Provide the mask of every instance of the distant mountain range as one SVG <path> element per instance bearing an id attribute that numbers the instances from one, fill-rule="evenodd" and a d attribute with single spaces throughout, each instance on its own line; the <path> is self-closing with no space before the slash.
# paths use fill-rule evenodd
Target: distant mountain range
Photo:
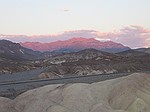
<path id="1" fill-rule="evenodd" d="M 50 43 L 39 43 L 31 42 L 21 43 L 21 45 L 18 43 L 14 43 L 10 41 L 6 40 L 0 40 L 0 57 L 1 59 L 4 58 L 8 60 L 19 61 L 28 60 L 32 60 L 39 59 L 44 58 L 42 59 L 52 56 L 57 56 L 65 54 L 70 55 L 67 53 L 71 53 L 78 52 L 79 55 L 81 53 L 78 51 L 83 51 L 87 49 L 91 49 L 92 53 L 95 51 L 97 54 L 97 51 L 106 52 L 110 53 L 115 52 L 120 55 L 141 55 L 145 54 L 150 53 L 150 48 L 144 48 L 134 49 L 130 49 L 130 48 L 117 43 L 115 43 L 111 41 L 105 42 L 101 42 L 94 39 L 76 38 L 74 38 L 66 41 L 58 41 Z M 39 50 L 40 51 L 35 51 L 35 50 Z M 31 48 L 33 49 L 30 49 Z M 44 52 L 41 52 L 42 51 Z"/>
<path id="2" fill-rule="evenodd" d="M 46 77 L 50 77 L 63 76 L 67 74 L 75 74 L 82 75 L 97 74 L 108 73 L 121 72 L 140 71 L 145 70 L 149 70 L 150 66 L 150 59 L 149 48 L 131 49 L 120 44 L 109 41 L 107 42 L 101 42 L 94 39 L 77 38 L 73 38 L 73 39 L 65 41 L 59 41 L 51 43 L 43 44 L 35 47 L 36 44 L 33 44 L 35 48 L 40 49 L 38 48 L 43 48 L 42 45 L 54 45 L 50 51 L 44 52 L 36 51 L 23 47 L 18 43 L 14 43 L 10 41 L 6 40 L 0 40 L 0 74 L 11 73 L 22 71 L 30 70 L 36 68 L 38 68 L 49 67 L 48 71 L 44 71 L 42 72 L 44 73 L 39 75 L 40 78 Z M 112 53 L 110 53 L 110 49 Z M 32 43 L 29 44 L 32 45 Z M 49 49 L 49 47 L 46 48 Z M 57 49 L 54 48 L 56 47 Z M 116 52 L 118 53 L 113 53 Z"/>
<path id="3" fill-rule="evenodd" d="M 41 51 L 43 52 L 48 51 L 53 52 L 51 51 L 56 52 L 60 52 L 58 53 L 63 52 L 61 53 L 75 52 L 90 48 L 92 48 L 103 51 L 113 53 L 119 52 L 127 50 L 131 49 L 130 48 L 119 43 L 117 43 L 110 41 L 102 42 L 93 38 L 74 38 L 64 41 L 59 41 L 47 43 L 31 42 L 20 43 L 22 46 L 36 51 Z"/>

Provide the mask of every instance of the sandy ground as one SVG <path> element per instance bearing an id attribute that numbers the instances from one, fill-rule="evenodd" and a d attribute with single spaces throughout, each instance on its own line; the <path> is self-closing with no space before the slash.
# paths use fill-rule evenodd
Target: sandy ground
<path id="1" fill-rule="evenodd" d="M 31 90 L 24 93 L 19 96 L 15 99 L 14 100 L 10 100 L 6 98 L 0 98 L 0 112 L 150 112 L 150 74 L 149 74 L 136 73 L 131 75 L 124 77 L 109 80 L 90 84 L 81 83 L 73 84 L 68 84 L 66 85 L 62 84 L 50 85 Z"/>

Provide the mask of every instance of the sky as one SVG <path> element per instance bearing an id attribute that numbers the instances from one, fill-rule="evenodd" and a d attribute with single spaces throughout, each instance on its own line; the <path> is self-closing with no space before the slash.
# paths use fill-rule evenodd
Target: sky
<path id="1" fill-rule="evenodd" d="M 149 39 L 150 31 L 150 0 L 0 0 L 0 39 L 9 39 L 20 42 L 27 41 L 42 41 L 40 42 L 54 41 L 58 39 L 63 40 L 70 38 L 69 36 L 87 36 L 87 38 L 92 37 L 98 38 L 101 40 L 111 40 L 116 41 L 129 46 L 130 47 L 149 47 L 150 45 Z"/>

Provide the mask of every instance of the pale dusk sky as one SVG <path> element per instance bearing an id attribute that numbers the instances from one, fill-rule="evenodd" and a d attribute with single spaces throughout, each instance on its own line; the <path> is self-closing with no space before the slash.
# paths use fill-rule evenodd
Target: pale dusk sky
<path id="1" fill-rule="evenodd" d="M 126 35 L 132 36 L 131 33 L 135 33 L 139 34 L 136 41 L 138 41 L 139 37 L 146 33 L 146 36 L 139 38 L 143 38 L 146 41 L 149 41 L 150 30 L 150 0 L 0 0 L 0 35 L 25 35 L 29 36 L 38 35 L 51 35 L 50 38 L 57 36 L 55 35 L 60 35 L 67 31 L 78 31 L 85 30 L 89 31 L 93 30 L 96 31 L 96 35 L 100 38 L 106 37 L 106 39 L 112 38 L 117 35 L 118 36 L 114 38 L 119 38 L 123 32 L 130 33 Z M 144 45 L 140 43 L 138 46 L 130 45 L 133 47 L 143 46 L 145 47 L 149 46 L 150 42 L 148 42 Z M 9 39 L 8 36 L 0 36 L 0 39 Z M 103 34 L 113 33 L 113 37 L 107 36 Z M 124 30 L 128 28 L 133 31 L 130 32 L 127 32 Z M 19 41 L 24 41 L 20 37 Z M 118 39 L 115 41 L 123 42 Z M 136 39 L 136 37 L 133 38 Z M 54 40 L 56 39 L 51 39 Z"/>

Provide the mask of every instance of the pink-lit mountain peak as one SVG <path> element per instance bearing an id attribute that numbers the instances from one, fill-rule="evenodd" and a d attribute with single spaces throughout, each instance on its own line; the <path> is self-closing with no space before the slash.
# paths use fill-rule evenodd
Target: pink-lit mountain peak
<path id="1" fill-rule="evenodd" d="M 76 43 L 80 42 L 78 43 L 82 42 L 82 43 L 90 41 L 88 42 L 96 41 L 94 42 L 98 41 L 93 38 L 87 38 L 79 37 L 75 37 L 67 40 L 62 40 L 64 41 L 60 40 L 53 42 L 48 43 L 46 44 L 59 43 L 64 43 L 66 44 L 69 43 L 67 44 L 71 43 L 69 44 L 73 43 L 78 42 Z"/>
<path id="2" fill-rule="evenodd" d="M 19 43 L 23 46 L 27 48 L 28 48 L 39 51 L 52 51 L 65 49 L 66 50 L 77 51 L 89 48 L 94 48 L 94 49 L 107 51 L 107 50 L 111 52 L 111 49 L 113 53 L 116 50 L 123 51 L 127 49 L 129 49 L 129 48 L 124 46 L 121 44 L 110 41 L 102 42 L 93 38 L 87 38 L 77 37 L 75 38 L 70 39 L 68 40 L 62 41 L 58 41 L 47 43 L 31 42 Z"/>

